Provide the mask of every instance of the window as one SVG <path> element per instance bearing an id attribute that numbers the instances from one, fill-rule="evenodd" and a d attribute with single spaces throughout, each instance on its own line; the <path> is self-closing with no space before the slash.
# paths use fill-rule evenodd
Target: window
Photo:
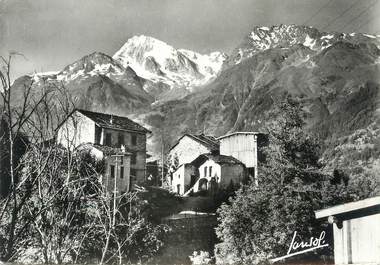
<path id="1" fill-rule="evenodd" d="M 204 169 L 204 177 L 207 177 L 207 166 L 205 166 Z"/>
<path id="2" fill-rule="evenodd" d="M 106 133 L 105 141 L 105 145 L 107 146 L 111 146 L 112 144 L 112 139 L 111 141 L 112 138 L 111 133 Z"/>
<path id="3" fill-rule="evenodd" d="M 110 167 L 110 174 L 111 178 L 114 178 L 115 176 L 115 167 L 116 166 L 112 165 Z"/>
<path id="4" fill-rule="evenodd" d="M 212 175 L 212 166 L 210 166 L 209 169 L 209 177 L 213 176 Z"/>
<path id="5" fill-rule="evenodd" d="M 122 147 L 121 146 L 121 145 L 125 145 L 124 136 L 124 134 L 123 133 L 119 133 L 118 136 L 118 146 Z"/>
<path id="6" fill-rule="evenodd" d="M 131 143 L 132 145 L 136 145 L 137 143 L 137 135 L 133 134 L 132 133 L 131 139 Z"/>
<path id="7" fill-rule="evenodd" d="M 122 165 L 120 168 L 120 178 L 123 179 L 124 177 L 124 168 Z"/>
<path id="8" fill-rule="evenodd" d="M 135 181 L 136 178 L 136 176 L 137 172 L 136 169 L 131 169 L 131 179 L 132 177 Z"/>
<path id="9" fill-rule="evenodd" d="M 136 164 L 136 159 L 137 161 L 136 156 L 137 156 L 136 153 L 132 153 L 131 158 L 131 164 Z"/>
<path id="10" fill-rule="evenodd" d="M 96 144 L 100 144 L 102 129 L 102 128 L 96 125 L 95 126 L 95 142 Z"/>
<path id="11" fill-rule="evenodd" d="M 120 161 L 120 165 L 123 165 L 124 163 L 124 157 L 123 156 L 119 157 L 121 158 Z"/>

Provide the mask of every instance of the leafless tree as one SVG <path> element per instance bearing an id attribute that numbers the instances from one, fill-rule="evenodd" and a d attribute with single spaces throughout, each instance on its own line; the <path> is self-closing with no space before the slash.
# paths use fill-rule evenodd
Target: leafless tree
<path id="1" fill-rule="evenodd" d="M 142 216 L 135 204 L 138 200 L 136 192 L 122 193 L 107 191 L 101 180 L 102 172 L 102 161 L 98 161 L 88 153 L 58 145 L 55 139 L 57 135 L 57 126 L 71 114 L 75 104 L 64 86 L 56 83 L 44 83 L 34 84 L 34 78 L 22 88 L 22 101 L 15 102 L 10 70 L 13 54 L 7 58 L 1 57 L 3 66 L 0 70 L 2 108 L 3 118 L 6 125 L 0 147 L 8 152 L 7 156 L 10 181 L 9 195 L 0 200 L 0 260 L 12 261 L 31 250 L 37 251 L 34 258 L 45 263 L 61 263 L 68 262 L 77 263 L 92 255 L 99 258 L 101 264 L 117 261 L 120 265 L 128 256 L 131 248 L 138 241 L 137 234 L 141 239 L 146 235 L 151 236 L 159 230 Z M 17 157 L 14 151 L 20 140 L 26 138 L 22 157 Z M 155 239 L 144 240 L 143 244 L 151 241 L 155 244 Z M 74 141 L 75 137 L 66 140 Z M 78 124 L 74 119 L 74 127 Z"/>
<path id="2" fill-rule="evenodd" d="M 0 89 L 1 99 L 1 112 L 4 126 L 1 144 L 1 152 L 6 155 L 2 156 L 3 172 L 3 178 L 8 177 L 10 181 L 9 185 L 8 196 L 1 200 L 0 209 L 0 242 L 2 250 L 0 252 L 0 259 L 7 260 L 12 260 L 17 253 L 17 250 L 24 239 L 23 237 L 34 220 L 41 212 L 34 213 L 34 216 L 26 216 L 22 214 L 33 190 L 39 182 L 40 178 L 49 167 L 49 162 L 52 154 L 53 148 L 45 148 L 54 135 L 53 129 L 54 125 L 51 121 L 59 121 L 59 116 L 64 117 L 67 113 L 70 104 L 60 105 L 60 110 L 55 112 L 49 109 L 53 100 L 53 96 L 50 89 L 44 89 L 48 85 L 43 83 L 41 91 L 36 91 L 33 78 L 22 86 L 18 91 L 14 91 L 11 78 L 11 66 L 13 57 L 18 54 L 12 53 L 7 58 L 0 57 L 1 62 L 0 75 L 1 85 Z M 47 155 L 32 162 L 38 166 L 38 171 L 34 171 L 33 174 L 25 174 L 25 162 L 22 157 L 23 153 L 28 153 L 44 147 L 44 151 Z M 21 153 L 15 152 L 23 146 Z"/>

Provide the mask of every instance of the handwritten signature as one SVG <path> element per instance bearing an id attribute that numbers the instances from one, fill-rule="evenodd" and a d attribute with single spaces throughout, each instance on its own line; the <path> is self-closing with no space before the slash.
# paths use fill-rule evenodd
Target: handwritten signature
<path id="1" fill-rule="evenodd" d="M 295 231 L 293 235 L 291 243 L 288 250 L 287 255 L 277 258 L 270 260 L 274 262 L 293 256 L 301 254 L 312 251 L 316 249 L 322 248 L 328 246 L 328 244 L 325 244 L 325 240 L 324 239 L 326 234 L 323 230 L 319 236 L 320 237 L 311 237 L 309 241 L 303 242 L 305 241 L 301 241 L 297 242 L 296 239 L 297 235 L 297 231 Z M 298 252 L 293 252 L 296 251 Z"/>

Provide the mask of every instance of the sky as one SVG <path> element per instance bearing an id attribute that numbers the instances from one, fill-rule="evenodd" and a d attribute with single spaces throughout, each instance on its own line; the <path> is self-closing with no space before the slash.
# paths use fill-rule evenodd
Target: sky
<path id="1" fill-rule="evenodd" d="M 327 31 L 363 32 L 380 35 L 380 0 L 0 0 L 0 55 L 7 56 L 12 50 L 24 55 L 17 57 L 12 66 L 12 76 L 16 77 L 28 73 L 46 71 L 59 71 L 69 64 L 94 51 L 103 52 L 112 56 L 131 36 L 143 34 L 157 38 L 177 48 L 184 48 L 203 53 L 214 51 L 222 51 L 228 53 L 241 42 L 254 26 L 268 26 L 282 24 L 306 24 Z"/>

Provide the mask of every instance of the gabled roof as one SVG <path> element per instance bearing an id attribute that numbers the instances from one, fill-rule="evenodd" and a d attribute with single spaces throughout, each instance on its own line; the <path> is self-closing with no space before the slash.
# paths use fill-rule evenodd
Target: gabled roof
<path id="1" fill-rule="evenodd" d="M 184 135 L 177 140 L 177 142 L 169 149 L 171 150 L 176 146 L 177 146 L 182 139 L 186 136 L 189 137 L 203 145 L 207 148 L 213 151 L 214 150 L 219 150 L 219 141 L 214 137 L 209 135 L 199 134 L 184 134 Z"/>
<path id="2" fill-rule="evenodd" d="M 82 114 L 94 121 L 97 125 L 104 128 L 108 128 L 112 129 L 121 130 L 133 131 L 143 133 L 151 133 L 149 130 L 137 123 L 128 118 L 123 116 L 119 116 L 111 114 L 96 112 L 80 109 L 75 109 L 73 112 L 77 111 Z"/>
<path id="3" fill-rule="evenodd" d="M 197 167 L 198 167 L 206 161 L 208 160 L 212 160 L 217 163 L 220 164 L 238 164 L 243 165 L 243 163 L 237 159 L 231 156 L 227 156 L 218 154 L 214 154 L 210 153 L 208 154 L 203 154 L 199 156 L 194 160 L 190 163 L 193 165 Z"/>

